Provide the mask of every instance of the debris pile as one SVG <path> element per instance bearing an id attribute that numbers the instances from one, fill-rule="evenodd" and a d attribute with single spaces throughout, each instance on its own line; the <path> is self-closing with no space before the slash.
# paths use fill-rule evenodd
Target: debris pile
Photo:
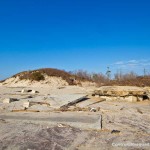
<path id="1" fill-rule="evenodd" d="M 98 89 L 93 92 L 92 96 L 103 98 L 109 101 L 113 101 L 115 100 L 122 101 L 135 102 L 140 101 L 149 100 L 149 95 L 147 91 L 142 88 L 138 87 L 121 86 L 115 86 L 107 87 L 109 86 L 105 86 L 103 87 L 102 87 Z"/>

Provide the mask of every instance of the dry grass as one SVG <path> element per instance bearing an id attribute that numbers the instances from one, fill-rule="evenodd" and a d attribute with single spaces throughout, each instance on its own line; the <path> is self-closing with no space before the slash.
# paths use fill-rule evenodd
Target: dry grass
<path id="1" fill-rule="evenodd" d="M 112 80 L 106 83 L 105 84 L 105 85 L 109 85 L 114 86 L 112 85 L 123 86 L 136 86 L 141 87 L 150 86 L 150 76 L 144 77 L 138 77 L 137 75 L 137 77 L 129 79 L 117 80 Z"/>
<path id="2" fill-rule="evenodd" d="M 48 75 L 49 76 L 60 77 L 64 80 L 70 85 L 75 85 L 79 83 L 80 82 L 75 82 L 75 80 L 82 81 L 86 81 L 86 79 L 84 78 L 82 78 L 76 75 L 71 74 L 63 70 L 61 70 L 50 68 L 43 68 L 45 69 L 41 69 L 29 71 L 22 72 L 15 75 L 13 77 L 19 76 L 19 77 L 21 80 L 26 79 L 40 81 L 40 80 L 44 80 L 44 74 Z"/>
<path id="3" fill-rule="evenodd" d="M 110 80 L 108 79 L 106 75 L 99 73 L 88 73 L 87 71 L 81 70 L 76 71 L 72 72 L 67 72 L 63 70 L 61 70 L 50 68 L 43 68 L 45 69 L 40 69 L 29 71 L 22 72 L 15 75 L 13 77 L 19 76 L 20 79 L 26 79 L 40 81 L 40 80 L 44 80 L 44 74 L 48 75 L 49 76 L 60 77 L 64 80 L 70 85 L 80 85 L 82 81 L 89 81 L 97 83 L 98 86 L 140 86 L 138 87 L 150 86 L 150 75 L 144 76 L 139 76 L 134 73 L 135 72 L 130 72 L 126 74 L 120 74 L 118 73 L 114 74 L 114 79 Z M 0 82 L 4 82 L 5 80 L 1 81 Z"/>

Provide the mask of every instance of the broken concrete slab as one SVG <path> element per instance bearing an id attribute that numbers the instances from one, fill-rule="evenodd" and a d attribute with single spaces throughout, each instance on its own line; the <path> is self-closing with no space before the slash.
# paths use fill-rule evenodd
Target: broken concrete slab
<path id="1" fill-rule="evenodd" d="M 82 96 L 70 102 L 70 100 L 67 104 L 60 106 L 63 107 L 68 107 L 76 104 L 82 101 L 87 100 L 86 97 L 89 95 L 85 95 L 83 96 Z"/>
<path id="2" fill-rule="evenodd" d="M 23 89 L 22 88 L 21 93 L 27 93 L 33 91 L 31 90 Z"/>
<path id="3" fill-rule="evenodd" d="M 138 100 L 139 99 L 135 96 L 128 96 L 124 98 L 126 100 L 124 101 L 133 102 L 137 102 Z"/>
<path id="4" fill-rule="evenodd" d="M 147 91 L 142 88 L 138 87 L 122 86 L 103 86 L 105 87 L 101 87 L 94 91 L 92 95 L 96 97 L 104 98 L 108 101 L 124 101 L 133 102 L 142 101 L 148 99 L 149 99 L 149 95 L 148 95 Z"/>
<path id="5" fill-rule="evenodd" d="M 22 88 L 21 93 L 30 93 L 34 94 L 39 93 L 38 91 L 34 90 L 23 89 Z"/>
<path id="6" fill-rule="evenodd" d="M 55 108 L 68 107 L 75 104 L 80 102 L 84 100 L 88 100 L 85 98 L 89 95 L 83 94 L 65 94 L 60 96 L 58 95 L 51 95 L 50 99 L 51 97 L 51 106 Z"/>
<path id="7" fill-rule="evenodd" d="M 34 101 L 30 101 L 30 106 L 37 105 L 43 105 L 50 106 L 50 103 L 41 101 L 39 102 Z"/>
<path id="8" fill-rule="evenodd" d="M 38 110 L 40 112 L 51 112 L 53 109 L 47 105 L 35 104 L 37 105 L 32 105 L 26 110 L 30 110 L 28 111 L 33 110 Z"/>
<path id="9" fill-rule="evenodd" d="M 14 102 L 19 100 L 15 98 L 5 98 L 3 101 L 3 103 L 9 103 Z"/>
<path id="10" fill-rule="evenodd" d="M 105 101 L 107 99 L 102 98 L 96 99 L 93 98 L 93 99 L 90 98 L 85 101 L 79 102 L 81 103 L 76 104 L 77 107 L 81 107 L 82 108 L 91 106 L 91 105 Z"/>
<path id="11" fill-rule="evenodd" d="M 32 90 L 31 93 L 33 94 L 40 93 L 38 91 L 34 90 Z"/>
<path id="12" fill-rule="evenodd" d="M 101 96 L 121 96 L 119 97 L 124 96 L 122 97 L 127 96 L 142 96 L 146 94 L 146 91 L 142 88 L 138 87 L 122 86 L 105 86 L 101 87 L 94 91 L 93 94 Z"/>
<path id="13" fill-rule="evenodd" d="M 96 129 L 100 130 L 102 128 L 101 121 L 102 119 L 100 114 L 93 115 L 89 115 L 84 113 L 83 112 L 81 116 L 81 113 L 49 113 L 51 114 L 44 113 L 40 113 L 40 115 L 35 113 L 32 113 L 32 115 L 27 113 L 22 114 L 14 113 L 13 114 L 7 113 L 9 114 L 1 115 L 0 116 L 1 119 L 10 120 L 14 120 L 29 121 L 30 123 L 33 122 L 46 122 L 52 125 L 59 124 L 64 124 L 68 125 L 82 129 Z"/>

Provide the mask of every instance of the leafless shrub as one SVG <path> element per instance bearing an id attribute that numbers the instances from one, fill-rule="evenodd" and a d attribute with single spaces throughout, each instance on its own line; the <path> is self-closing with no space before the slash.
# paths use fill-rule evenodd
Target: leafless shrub
<path id="1" fill-rule="evenodd" d="M 111 85 L 115 85 L 128 86 L 141 86 L 139 87 L 146 86 L 150 86 L 150 76 L 139 76 L 135 73 L 134 72 L 130 72 L 125 74 L 119 73 L 117 73 L 113 76 L 115 76 L 114 80 L 111 81 Z"/>
<path id="2" fill-rule="evenodd" d="M 114 75 L 115 79 L 115 80 L 119 81 L 128 80 L 132 80 L 137 78 L 137 74 L 133 72 L 131 72 L 124 74 L 120 72 L 121 73 L 117 73 Z"/>
<path id="3" fill-rule="evenodd" d="M 76 70 L 78 71 L 74 71 L 70 72 L 71 74 L 81 79 L 82 81 L 87 80 L 91 81 L 92 79 L 91 78 L 91 74 L 86 71 L 82 70 Z"/>
<path id="4" fill-rule="evenodd" d="M 107 84 L 109 82 L 108 78 L 104 75 L 100 73 L 93 73 L 92 76 L 92 81 L 96 82 L 99 86 Z"/>
<path id="5" fill-rule="evenodd" d="M 138 76 L 136 73 L 132 72 L 131 72 L 124 74 L 122 72 L 118 72 L 114 74 L 114 79 L 107 79 L 109 78 L 105 75 L 101 73 L 90 73 L 86 71 L 82 70 L 79 70 L 71 72 L 67 72 L 63 70 L 61 70 L 50 68 L 43 68 L 45 69 L 40 69 L 31 71 L 27 71 L 19 73 L 13 76 L 14 77 L 19 76 L 21 80 L 22 79 L 27 79 L 40 81 L 38 80 L 44 80 L 43 75 L 43 74 L 47 74 L 49 76 L 61 77 L 62 79 L 66 80 L 69 85 L 78 85 L 83 81 L 88 81 L 97 83 L 98 86 L 108 85 L 128 86 L 150 86 L 150 75 Z M 2 80 L 1 82 L 3 82 Z"/>
<path id="6" fill-rule="evenodd" d="M 74 81 L 76 80 L 77 81 L 84 81 L 89 80 L 89 79 L 86 74 L 81 72 L 82 73 L 73 73 L 67 72 L 63 70 L 61 70 L 50 68 L 43 68 L 45 69 L 41 69 L 29 71 L 22 72 L 15 75 L 13 77 L 19 76 L 21 80 L 22 79 L 26 79 L 40 81 L 40 80 L 44 80 L 43 76 L 44 78 L 43 74 L 45 74 L 49 76 L 60 77 L 65 80 L 66 80 L 66 82 L 70 85 L 75 85 L 78 83 Z"/>

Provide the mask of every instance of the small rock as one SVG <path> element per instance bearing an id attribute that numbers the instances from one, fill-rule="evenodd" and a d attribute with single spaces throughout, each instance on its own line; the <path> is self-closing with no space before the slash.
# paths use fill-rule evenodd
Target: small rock
<path id="1" fill-rule="evenodd" d="M 5 123 L 6 123 L 6 120 L 0 118 L 0 122 Z"/>
<path id="2" fill-rule="evenodd" d="M 98 107 L 97 106 L 96 111 L 100 111 L 100 107 Z"/>
<path id="3" fill-rule="evenodd" d="M 66 87 L 58 87 L 58 89 L 64 89 Z"/>
<path id="4" fill-rule="evenodd" d="M 61 124 L 58 124 L 59 129 L 60 128 L 65 127 Z"/>
<path id="5" fill-rule="evenodd" d="M 121 132 L 118 130 L 113 130 L 112 129 L 111 134 L 119 134 Z"/>
<path id="6" fill-rule="evenodd" d="M 96 112 L 98 110 L 95 108 L 91 108 L 90 112 Z"/>
<path id="7" fill-rule="evenodd" d="M 120 110 L 124 110 L 124 107 L 123 107 L 121 108 L 120 109 Z"/>
<path id="8" fill-rule="evenodd" d="M 70 127 L 69 125 L 60 123 L 59 125 L 58 123 L 58 126 L 59 128 Z"/>
<path id="9" fill-rule="evenodd" d="M 92 110 L 91 109 L 91 107 L 88 107 L 88 111 Z"/>
<path id="10" fill-rule="evenodd" d="M 23 89 L 22 88 L 21 93 L 27 93 L 33 91 L 31 90 Z"/>
<path id="11" fill-rule="evenodd" d="M 38 91 L 33 90 L 30 92 L 34 94 L 39 93 Z"/>
<path id="12" fill-rule="evenodd" d="M 33 98 L 33 96 L 29 95 L 31 96 L 27 96 L 27 98 Z"/>
<path id="13" fill-rule="evenodd" d="M 137 107 L 137 112 L 141 114 L 143 114 L 143 112 L 138 108 Z"/>

